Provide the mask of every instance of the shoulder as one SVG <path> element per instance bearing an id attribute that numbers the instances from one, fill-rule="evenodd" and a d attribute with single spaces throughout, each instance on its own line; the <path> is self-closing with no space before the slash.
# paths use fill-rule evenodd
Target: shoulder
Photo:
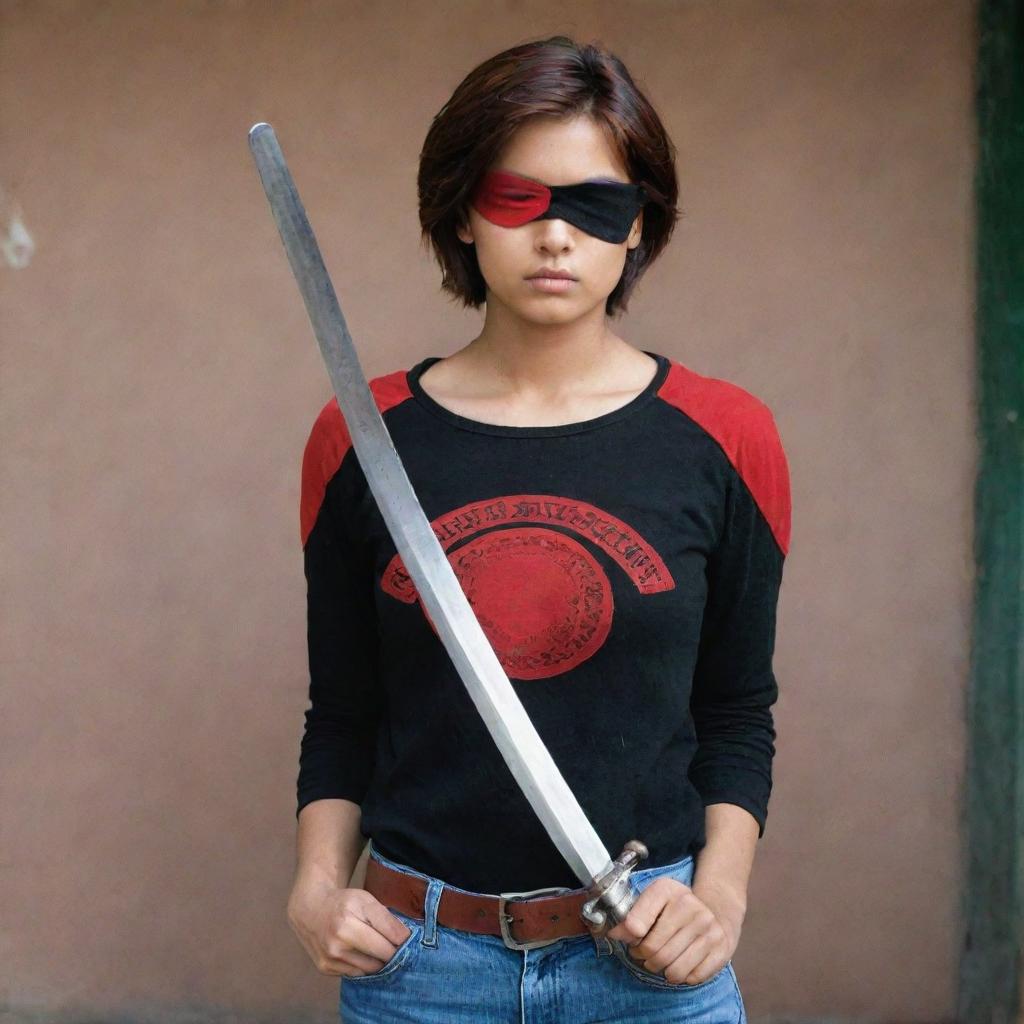
<path id="1" fill-rule="evenodd" d="M 329 481 L 334 477 L 352 446 L 351 435 L 335 395 L 332 395 L 320 410 L 314 421 L 305 445 L 302 461 L 300 511 L 300 527 L 301 541 L 304 545 L 317 517 Z M 407 383 L 407 370 L 401 369 L 368 380 L 371 393 L 381 415 L 412 396 Z"/>
<path id="2" fill-rule="evenodd" d="M 675 360 L 670 360 L 670 369 L 658 392 L 659 397 L 692 420 L 716 441 L 762 511 L 784 553 L 788 550 L 790 534 L 790 487 L 788 463 L 773 412 L 767 404 L 757 396 L 734 382 L 701 374 Z"/>

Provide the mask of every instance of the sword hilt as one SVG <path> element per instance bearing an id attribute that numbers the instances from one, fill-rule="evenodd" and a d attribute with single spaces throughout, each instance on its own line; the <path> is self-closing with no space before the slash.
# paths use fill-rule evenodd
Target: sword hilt
<path id="1" fill-rule="evenodd" d="M 629 884 L 629 875 L 636 866 L 648 857 L 648 849 L 641 841 L 633 839 L 627 842 L 618 857 L 614 860 L 610 869 L 593 883 L 589 890 L 592 897 L 582 906 L 581 915 L 591 928 L 599 933 L 607 929 L 609 917 L 613 926 L 624 920 L 635 901 L 635 897 Z"/>

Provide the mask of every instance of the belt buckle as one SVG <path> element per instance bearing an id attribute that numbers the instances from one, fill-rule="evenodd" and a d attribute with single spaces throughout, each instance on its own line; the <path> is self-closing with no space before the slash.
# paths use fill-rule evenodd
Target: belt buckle
<path id="1" fill-rule="evenodd" d="M 573 890 L 566 887 L 549 887 L 523 892 L 513 893 L 509 892 L 499 894 L 498 916 L 502 939 L 507 948 L 515 950 L 526 950 L 548 945 L 560 940 L 559 937 L 522 942 L 514 938 L 511 934 L 510 929 L 513 919 L 505 910 L 507 904 L 511 902 L 520 902 L 527 901 L 532 897 L 549 894 L 554 895 L 563 895 Z"/>

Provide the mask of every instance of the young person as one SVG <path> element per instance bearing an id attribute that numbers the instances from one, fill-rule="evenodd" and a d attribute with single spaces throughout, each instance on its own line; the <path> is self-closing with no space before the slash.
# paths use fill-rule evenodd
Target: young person
<path id="1" fill-rule="evenodd" d="M 507 674 L 552 756 L 613 857 L 634 837 L 650 850 L 630 879 L 638 898 L 625 920 L 603 934 L 588 930 L 578 912 L 587 895 L 552 843 L 507 768 L 424 611 L 366 483 L 335 398 L 326 403 L 309 435 L 302 466 L 301 531 L 308 588 L 309 697 L 298 779 L 298 863 L 287 916 L 320 972 L 339 977 L 342 1021 L 737 1022 L 746 1018 L 731 958 L 739 940 L 756 841 L 764 830 L 775 738 L 771 708 L 778 695 L 772 667 L 777 599 L 790 531 L 789 471 L 772 414 L 763 402 L 736 384 L 700 374 L 658 352 L 639 349 L 611 329 L 638 280 L 668 242 L 678 215 L 674 147 L 651 105 L 614 54 L 558 36 L 507 49 L 470 72 L 435 118 L 422 149 L 418 184 L 422 228 L 441 265 L 443 289 L 486 314 L 478 336 L 445 359 L 432 356 L 369 383 L 419 500 Z M 371 840 L 364 887 L 349 885 L 365 839 Z"/>

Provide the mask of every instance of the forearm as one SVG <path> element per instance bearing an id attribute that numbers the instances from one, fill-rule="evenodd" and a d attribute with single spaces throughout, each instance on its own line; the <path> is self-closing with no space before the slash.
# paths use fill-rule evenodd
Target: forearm
<path id="1" fill-rule="evenodd" d="M 698 896 L 715 894 L 716 902 L 730 908 L 729 912 L 738 926 L 746 912 L 747 892 L 759 831 L 758 821 L 744 808 L 728 803 L 713 803 L 705 808 L 706 845 L 698 852 L 692 888 Z"/>
<path id="2" fill-rule="evenodd" d="M 360 831 L 361 813 L 360 806 L 346 799 L 318 799 L 304 806 L 298 816 L 296 878 L 315 879 L 342 888 L 347 888 L 365 843 Z"/>

